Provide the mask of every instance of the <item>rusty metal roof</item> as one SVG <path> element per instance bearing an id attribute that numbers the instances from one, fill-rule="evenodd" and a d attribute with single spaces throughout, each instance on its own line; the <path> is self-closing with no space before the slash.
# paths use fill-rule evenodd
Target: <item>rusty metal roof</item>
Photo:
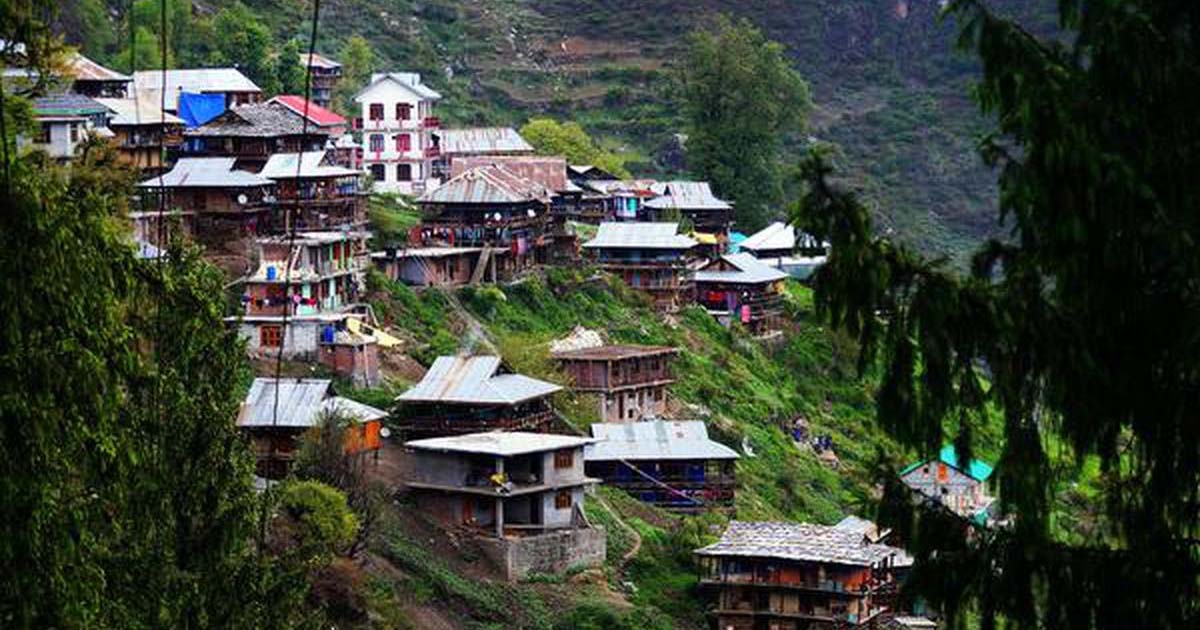
<path id="1" fill-rule="evenodd" d="M 451 159 L 451 176 L 457 176 L 470 169 L 492 165 L 499 165 L 519 176 L 530 181 L 535 182 L 552 191 L 559 192 L 576 192 L 581 190 L 567 177 L 567 164 L 565 159 L 560 157 L 532 156 L 470 156 Z"/>
<path id="2" fill-rule="evenodd" d="M 128 82 L 133 81 L 131 77 L 108 68 L 77 52 L 72 54 L 67 63 L 70 73 L 76 81 L 85 81 Z"/>
<path id="3" fill-rule="evenodd" d="M 444 129 L 435 133 L 439 136 L 441 152 L 446 155 L 455 156 L 497 154 L 534 154 L 534 148 L 512 127 L 483 127 L 474 128 Z"/>
<path id="4" fill-rule="evenodd" d="M 552 353 L 553 358 L 564 360 L 618 360 L 636 357 L 645 357 L 669 354 L 677 354 L 678 350 L 672 347 L 664 346 L 618 345 L 605 345 L 594 347 L 584 348 Z"/>
<path id="5" fill-rule="evenodd" d="M 437 358 L 420 382 L 397 398 L 402 402 L 423 402 L 453 404 L 494 405 L 512 405 L 529 400 L 546 397 L 563 389 L 557 385 L 519 374 L 500 373 L 501 363 L 500 358 L 495 356 L 473 356 L 469 357 L 443 356 Z"/>
<path id="6" fill-rule="evenodd" d="M 518 204 L 533 201 L 549 203 L 553 192 L 541 184 L 524 178 L 504 166 L 497 164 L 491 164 L 466 171 L 448 181 L 437 188 L 426 193 L 418 199 L 418 203 L 441 204 L 469 204 L 476 205 L 499 204 Z"/>

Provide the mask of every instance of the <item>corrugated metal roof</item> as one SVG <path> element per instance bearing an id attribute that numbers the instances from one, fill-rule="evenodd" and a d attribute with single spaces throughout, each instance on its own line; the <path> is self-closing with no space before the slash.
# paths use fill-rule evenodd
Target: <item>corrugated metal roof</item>
<path id="1" fill-rule="evenodd" d="M 358 171 L 329 163 L 325 151 L 310 151 L 302 154 L 296 153 L 277 153 L 272 155 L 258 174 L 263 177 L 275 180 L 302 178 L 324 178 L 358 176 Z M 298 172 L 297 161 L 300 167 Z"/>
<path id="2" fill-rule="evenodd" d="M 369 85 L 355 95 L 354 100 L 359 101 L 362 96 L 383 81 L 394 82 L 410 90 L 422 99 L 437 100 L 443 98 L 439 93 L 422 83 L 420 74 L 413 72 L 391 72 L 389 73 L 373 73 Z"/>
<path id="3" fill-rule="evenodd" d="M 138 187 L 147 188 L 157 188 L 161 186 L 171 188 L 191 187 L 196 188 L 226 188 L 272 186 L 274 182 L 261 176 L 244 171 L 234 169 L 235 157 L 195 157 L 179 159 L 170 171 L 162 175 L 161 179 L 156 177 L 141 182 Z"/>
<path id="4" fill-rule="evenodd" d="M 678 224 L 666 222 L 661 223 L 639 222 L 608 222 L 600 224 L 596 238 L 583 244 L 584 248 L 683 249 L 690 249 L 697 244 L 694 240 L 678 233 Z"/>
<path id="5" fill-rule="evenodd" d="M 75 51 L 67 63 L 70 73 L 76 81 L 91 81 L 128 82 L 132 80 L 130 76 L 117 72 L 98 63 Z"/>
<path id="6" fill-rule="evenodd" d="M 672 208 L 696 210 L 725 210 L 733 208 L 729 203 L 714 196 L 708 182 L 678 181 L 656 183 L 651 189 L 660 196 L 645 203 L 646 207 L 654 209 L 667 209 Z"/>
<path id="7" fill-rule="evenodd" d="M 341 64 L 323 55 L 313 52 L 310 58 L 308 53 L 300 53 L 299 57 L 302 67 L 306 67 L 311 66 L 315 68 L 330 69 L 340 68 Z"/>
<path id="8" fill-rule="evenodd" d="M 534 148 L 512 127 L 485 127 L 476 128 L 444 129 L 434 133 L 440 137 L 439 145 L 442 154 L 452 156 L 492 154 L 534 153 Z"/>
<path id="9" fill-rule="evenodd" d="M 493 431 L 455 436 L 424 439 L 407 442 L 406 447 L 420 450 L 490 455 L 504 457 L 551 451 L 567 448 L 576 448 L 593 442 L 593 439 L 576 436 L 522 432 L 509 432 Z"/>
<path id="10" fill-rule="evenodd" d="M 778 281 L 790 277 L 787 273 L 767 265 L 747 253 L 723 255 L 719 260 L 715 260 L 696 272 L 695 277 L 695 282 L 726 282 L 744 284 L 760 284 Z M 721 260 L 737 270 L 721 270 L 715 269 Z"/>
<path id="11" fill-rule="evenodd" d="M 175 69 L 166 71 L 166 108 L 174 110 L 178 110 L 178 96 L 179 92 L 210 93 L 249 92 L 260 93 L 261 89 L 248 78 L 235 68 L 205 68 L 201 69 Z M 161 70 L 136 71 L 133 76 L 134 88 L 139 95 L 156 102 L 160 102 L 163 83 Z"/>
<path id="12" fill-rule="evenodd" d="M 280 426 L 285 427 L 308 427 L 315 426 L 323 412 L 342 412 L 357 422 L 363 422 L 380 419 L 387 416 L 386 412 L 345 398 L 328 396 L 331 381 L 326 379 L 291 379 L 255 378 L 240 411 L 237 424 L 242 427 Z M 278 389 L 278 413 L 276 414 L 276 389 Z"/>
<path id="13" fill-rule="evenodd" d="M 559 192 L 573 192 L 581 190 L 568 179 L 566 160 L 560 157 L 530 156 L 471 156 L 458 158 L 451 160 L 451 178 L 471 169 L 496 164 L 525 179 L 535 182 L 552 191 Z"/>
<path id="14" fill-rule="evenodd" d="M 719 541 L 695 551 L 697 555 L 712 556 L 734 556 L 828 563 L 856 566 L 870 566 L 890 556 L 901 556 L 903 551 L 886 545 L 865 543 L 862 536 L 858 533 L 827 526 L 803 523 L 731 521 Z"/>
<path id="15" fill-rule="evenodd" d="M 775 222 L 748 237 L 738 244 L 740 249 L 751 250 L 791 250 L 795 248 L 795 227 L 781 222 Z"/>
<path id="16" fill-rule="evenodd" d="M 400 396 L 398 400 L 405 402 L 427 402 L 451 404 L 510 405 L 533 399 L 542 398 L 561 390 L 560 386 L 522 375 L 498 373 L 501 366 L 500 358 L 495 356 L 473 356 L 469 357 L 443 356 L 437 358 L 420 382 Z"/>
<path id="17" fill-rule="evenodd" d="M 603 461 L 626 460 L 630 461 L 736 459 L 740 456 L 728 447 L 710 439 L 704 421 L 674 421 L 655 420 L 627 423 L 598 423 L 590 425 L 592 434 L 599 441 L 586 449 L 584 458 L 588 461 Z"/>
<path id="18" fill-rule="evenodd" d="M 175 115 L 162 111 L 158 102 L 151 102 L 145 99 L 139 100 L 135 98 L 95 98 L 94 100 L 104 106 L 115 115 L 109 121 L 110 126 L 133 126 L 142 125 L 146 126 L 163 124 L 174 125 L 183 125 L 184 121 Z"/>
<path id="19" fill-rule="evenodd" d="M 676 354 L 678 349 L 667 346 L 619 345 L 601 345 L 596 346 L 552 352 L 554 358 L 562 360 L 617 360 L 635 357 L 653 356 L 667 354 Z"/>
<path id="20" fill-rule="evenodd" d="M 497 164 L 491 164 L 463 172 L 435 189 L 427 192 L 418 199 L 418 203 L 441 204 L 467 204 L 476 205 L 499 204 L 516 204 L 534 201 L 548 203 L 554 193 L 542 185 L 519 176 L 505 167 Z"/>

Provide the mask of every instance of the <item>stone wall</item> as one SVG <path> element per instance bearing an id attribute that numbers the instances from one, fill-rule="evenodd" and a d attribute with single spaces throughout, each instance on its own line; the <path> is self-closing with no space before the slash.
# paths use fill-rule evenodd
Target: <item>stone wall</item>
<path id="1" fill-rule="evenodd" d="M 575 567 L 596 567 L 603 564 L 606 552 L 606 540 L 604 528 L 592 526 L 585 528 L 559 530 L 537 535 L 500 539 L 481 538 L 480 543 L 483 551 L 509 580 L 518 580 L 532 573 L 559 573 Z"/>

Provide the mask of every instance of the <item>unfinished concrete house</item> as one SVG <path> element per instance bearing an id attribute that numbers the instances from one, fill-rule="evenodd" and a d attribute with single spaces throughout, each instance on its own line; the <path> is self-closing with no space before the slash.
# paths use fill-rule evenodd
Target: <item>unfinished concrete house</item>
<path id="1" fill-rule="evenodd" d="M 605 345 L 551 353 L 552 357 L 557 360 L 571 379 L 571 386 L 574 390 L 597 394 L 600 417 L 607 422 L 635 421 L 650 417 L 662 417 L 667 411 L 666 389 L 674 380 L 670 366 L 678 351 L 674 348 L 662 346 Z"/>
<path id="2" fill-rule="evenodd" d="M 609 222 L 601 224 L 596 237 L 582 245 L 600 267 L 623 279 L 627 285 L 650 296 L 657 309 L 671 311 L 690 301 L 694 290 L 693 271 L 689 266 L 691 250 L 697 245 L 694 240 L 678 233 L 678 223 Z"/>
<path id="3" fill-rule="evenodd" d="M 719 628 L 738 630 L 792 630 L 873 626 L 887 609 L 877 598 L 878 591 L 895 586 L 894 566 L 912 562 L 902 550 L 885 545 L 867 543 L 859 533 L 828 526 L 797 523 L 732 521 L 718 542 L 695 551 L 701 566 L 701 585 L 713 593 L 715 605 L 711 612 Z"/>
<path id="4" fill-rule="evenodd" d="M 376 455 L 381 446 L 382 419 L 388 416 L 387 412 L 332 394 L 331 381 L 323 379 L 290 379 L 256 378 L 239 412 L 237 426 L 252 439 L 256 460 L 256 475 L 270 479 L 280 479 L 287 475 L 295 458 L 299 437 L 320 425 L 324 414 L 340 414 L 351 421 L 344 436 L 346 456 Z"/>
<path id="5" fill-rule="evenodd" d="M 420 382 L 398 397 L 400 405 L 399 427 L 406 439 L 475 433 L 495 430 L 548 432 L 556 419 L 549 398 L 563 388 L 557 385 L 511 372 L 503 367 L 500 358 L 495 356 L 443 356 L 437 358 Z"/>
<path id="6" fill-rule="evenodd" d="M 589 524 L 582 510 L 585 487 L 598 481 L 584 476 L 583 447 L 593 440 L 584 437 L 522 432 L 487 432 L 409 441 L 404 445 L 411 453 L 404 481 L 420 510 L 449 526 L 470 528 L 482 537 L 483 549 L 508 579 L 518 579 L 532 572 L 553 573 L 573 568 L 602 565 L 605 555 L 605 532 Z"/>
<path id="7" fill-rule="evenodd" d="M 623 423 L 595 423 L 590 428 L 596 443 L 588 446 L 585 453 L 587 475 L 601 479 L 606 484 L 622 489 L 640 500 L 672 511 L 687 512 L 732 509 L 735 496 L 737 452 L 709 438 L 706 425 L 701 421 L 654 421 Z"/>

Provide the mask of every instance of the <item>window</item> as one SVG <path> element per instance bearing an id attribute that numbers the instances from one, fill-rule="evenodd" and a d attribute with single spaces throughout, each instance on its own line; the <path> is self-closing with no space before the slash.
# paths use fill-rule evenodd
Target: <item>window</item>
<path id="1" fill-rule="evenodd" d="M 398 135 L 395 137 L 396 143 L 396 150 L 399 152 L 407 152 L 412 149 L 411 134 L 403 133 Z"/>
<path id="2" fill-rule="evenodd" d="M 50 126 L 45 124 L 39 125 L 37 143 L 42 144 L 49 144 L 51 141 L 51 133 Z"/>
<path id="3" fill-rule="evenodd" d="M 413 178 L 412 173 L 412 165 L 408 164 L 398 164 L 396 169 L 397 173 L 397 181 L 412 181 Z"/>
<path id="4" fill-rule="evenodd" d="M 572 500 L 571 491 L 567 490 L 559 490 L 555 497 L 555 508 L 560 510 L 565 509 L 570 509 L 572 506 Z"/>
<path id="5" fill-rule="evenodd" d="M 556 450 L 554 462 L 555 469 L 573 468 L 573 450 L 564 449 L 557 451 Z"/>
<path id="6" fill-rule="evenodd" d="M 73 144 L 79 141 L 79 125 L 74 123 L 69 123 L 70 140 Z"/>
<path id="7" fill-rule="evenodd" d="M 279 347 L 281 344 L 282 330 L 281 326 L 275 325 L 265 325 L 260 328 L 260 345 L 264 347 Z"/>
<path id="8" fill-rule="evenodd" d="M 380 134 L 374 134 L 369 137 L 369 147 L 371 152 L 378 153 L 384 151 L 384 136 Z"/>
<path id="9" fill-rule="evenodd" d="M 397 103 L 395 109 L 396 115 L 396 119 L 401 121 L 409 119 L 411 115 L 411 105 L 407 103 Z"/>
<path id="10" fill-rule="evenodd" d="M 385 180 L 385 166 L 382 164 L 372 164 L 370 167 L 370 172 L 373 179 L 377 182 L 381 182 Z"/>
<path id="11" fill-rule="evenodd" d="M 382 103 L 373 103 L 369 105 L 369 119 L 373 121 L 380 121 L 384 119 L 384 107 Z"/>

